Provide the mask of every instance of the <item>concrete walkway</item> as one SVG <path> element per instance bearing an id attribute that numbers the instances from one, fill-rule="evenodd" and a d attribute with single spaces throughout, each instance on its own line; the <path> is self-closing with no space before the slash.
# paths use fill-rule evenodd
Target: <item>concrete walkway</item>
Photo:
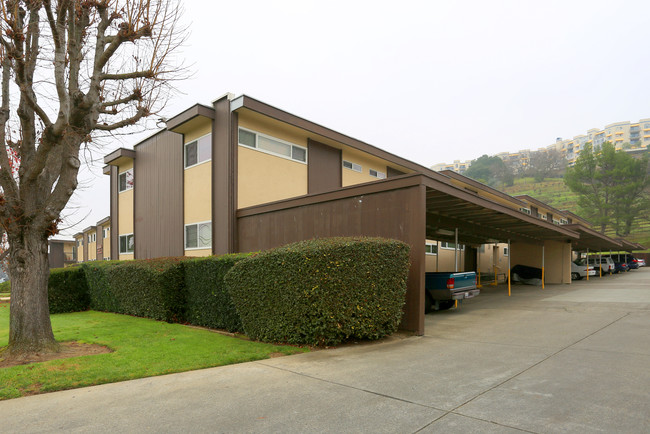
<path id="1" fill-rule="evenodd" d="M 256 362 L 22 398 L 0 402 L 0 432 L 347 432 L 449 433 L 572 432 L 641 433 L 650 431 L 650 267 L 620 275 L 545 288 L 515 285 L 510 298 L 505 287 L 484 288 L 484 293 L 458 309 L 427 315 L 425 337 L 395 337 L 381 343 L 357 345 Z"/>

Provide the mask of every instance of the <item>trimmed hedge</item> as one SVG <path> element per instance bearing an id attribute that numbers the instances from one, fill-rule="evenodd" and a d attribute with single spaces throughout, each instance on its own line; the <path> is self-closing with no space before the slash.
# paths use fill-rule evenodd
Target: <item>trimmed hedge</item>
<path id="1" fill-rule="evenodd" d="M 245 333 L 251 338 L 263 341 L 299 344 L 334 345 L 352 339 L 377 339 L 393 333 L 400 323 L 406 290 L 406 283 L 409 267 L 409 246 L 403 242 L 378 238 L 328 238 L 300 242 L 263 252 L 240 261 L 227 273 L 225 281 L 241 319 Z"/>
<path id="2" fill-rule="evenodd" d="M 90 309 L 90 299 L 88 295 L 88 289 L 84 272 L 81 268 L 76 266 L 65 268 L 51 269 L 48 284 L 48 296 L 49 310 L 50 314 L 83 311 Z"/>
<path id="3" fill-rule="evenodd" d="M 230 255 L 203 257 L 183 261 L 185 272 L 186 310 L 186 320 L 191 324 L 218 329 L 224 329 L 234 333 L 243 331 L 241 320 L 235 308 L 229 292 L 224 283 L 224 276 L 237 262 L 251 255 L 249 254 L 234 254 Z"/>
<path id="4" fill-rule="evenodd" d="M 0 293 L 10 293 L 11 291 L 11 283 L 9 280 L 7 281 L 0 283 Z"/>
<path id="5" fill-rule="evenodd" d="M 99 262 L 83 266 L 87 274 L 92 309 L 144 317 L 171 322 L 184 322 L 185 300 L 183 289 L 184 283 L 183 267 L 181 262 L 182 258 L 173 257 L 144 260 L 121 261 L 117 263 Z"/>

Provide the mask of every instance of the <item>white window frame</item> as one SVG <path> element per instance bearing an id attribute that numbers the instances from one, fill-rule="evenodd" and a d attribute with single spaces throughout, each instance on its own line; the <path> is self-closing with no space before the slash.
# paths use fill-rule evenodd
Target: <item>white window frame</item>
<path id="1" fill-rule="evenodd" d="M 123 234 L 119 235 L 118 242 L 118 246 L 119 254 L 134 254 L 134 247 L 132 251 L 128 251 L 128 237 L 127 240 L 127 251 L 123 251 L 122 249 L 122 245 L 121 240 L 123 237 L 134 236 L 133 232 L 128 234 Z"/>
<path id="2" fill-rule="evenodd" d="M 103 239 L 104 239 L 108 238 L 108 234 L 109 228 L 104 228 L 102 229 L 103 235 Z"/>
<path id="3" fill-rule="evenodd" d="M 118 174 L 118 193 L 122 193 L 133 189 L 134 187 L 134 177 L 133 168 L 130 168 Z M 121 187 L 120 179 L 122 175 L 128 173 L 126 172 L 130 172 L 133 180 L 133 182 L 130 186 L 127 182 L 126 184 L 126 188 L 122 190 Z"/>
<path id="4" fill-rule="evenodd" d="M 198 142 L 202 139 L 208 136 L 211 136 L 211 133 L 209 133 L 192 140 L 188 142 L 183 145 L 183 157 L 184 169 L 192 168 L 211 161 L 212 154 L 212 150 L 211 148 L 210 158 L 205 160 L 200 161 L 198 151 Z M 186 156 L 187 152 L 186 150 L 187 146 L 195 142 L 197 143 L 197 163 L 190 165 L 186 165 Z"/>
<path id="5" fill-rule="evenodd" d="M 435 256 L 439 253 L 437 253 L 437 247 L 438 249 L 437 243 L 427 243 L 429 242 L 425 243 L 425 254 L 427 255 L 431 255 Z M 431 248 L 431 252 L 427 251 L 428 246 L 429 247 Z"/>
<path id="6" fill-rule="evenodd" d="M 386 173 L 373 169 L 369 169 L 369 175 L 376 178 L 381 179 L 385 179 L 386 177 Z"/>
<path id="7" fill-rule="evenodd" d="M 184 225 L 184 250 L 199 250 L 212 249 L 213 243 L 212 237 L 209 246 L 199 246 L 199 235 L 198 237 L 199 231 L 198 226 L 200 225 L 209 223 L 211 226 L 213 222 L 211 221 L 201 221 L 203 222 L 190 223 Z M 197 226 L 197 247 L 187 247 L 187 226 Z M 212 231 L 212 225 L 210 230 Z"/>
<path id="8" fill-rule="evenodd" d="M 280 139 L 257 131 L 242 127 L 238 127 L 238 145 L 247 148 L 288 160 L 294 162 L 307 165 L 308 163 L 308 148 L 303 146 Z M 258 143 L 258 137 L 263 137 L 290 146 L 292 157 L 264 149 L 259 148 Z M 239 129 L 250 133 L 255 134 L 255 148 L 239 142 Z M 305 162 L 293 158 L 293 146 L 305 151 Z"/>
<path id="9" fill-rule="evenodd" d="M 530 215 L 532 214 L 531 209 L 523 207 L 520 207 L 519 210 L 524 213 Z"/>
<path id="10" fill-rule="evenodd" d="M 503 255 L 504 257 L 508 257 L 509 255 L 509 250 L 507 246 L 504 246 L 503 249 Z"/>
<path id="11" fill-rule="evenodd" d="M 355 172 L 362 173 L 363 169 L 362 170 L 362 165 L 346 160 L 342 161 L 343 168 L 354 171 Z M 346 167 L 346 162 L 350 166 L 351 167 Z"/>
<path id="12" fill-rule="evenodd" d="M 455 250 L 455 247 L 449 247 L 449 244 L 454 244 L 453 242 L 441 241 L 440 242 L 440 248 L 446 250 Z M 460 247 L 457 249 L 461 251 L 466 249 L 464 245 L 459 243 L 458 246 Z"/>

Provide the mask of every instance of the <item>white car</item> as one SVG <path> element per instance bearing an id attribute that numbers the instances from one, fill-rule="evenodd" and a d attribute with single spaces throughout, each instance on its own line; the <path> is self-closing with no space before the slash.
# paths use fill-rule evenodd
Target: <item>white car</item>
<path id="1" fill-rule="evenodd" d="M 641 258 L 637 258 L 637 262 L 640 268 L 641 267 L 645 267 L 646 265 L 646 264 L 645 260 Z"/>
<path id="2" fill-rule="evenodd" d="M 613 259 L 609 257 L 594 257 L 590 257 L 588 260 L 588 264 L 595 267 L 597 274 L 599 274 L 598 267 L 602 268 L 602 273 L 604 274 L 608 273 L 610 274 L 614 273 L 615 269 L 615 265 Z"/>
<path id="3" fill-rule="evenodd" d="M 571 280 L 579 280 L 588 275 L 591 276 L 596 276 L 597 272 L 593 266 L 588 266 L 585 264 L 576 263 L 572 262 L 571 265 Z"/>

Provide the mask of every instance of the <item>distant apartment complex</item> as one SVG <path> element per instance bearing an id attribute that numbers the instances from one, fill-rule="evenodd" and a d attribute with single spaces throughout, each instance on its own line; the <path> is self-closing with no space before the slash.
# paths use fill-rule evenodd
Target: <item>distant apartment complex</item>
<path id="1" fill-rule="evenodd" d="M 617 150 L 624 150 L 631 153 L 647 151 L 650 141 L 650 118 L 646 118 L 634 123 L 628 121 L 609 124 L 603 129 L 592 128 L 584 134 L 575 136 L 571 139 L 557 138 L 555 143 L 539 149 L 536 151 L 555 150 L 561 153 L 568 161 L 568 165 L 573 165 L 581 151 L 587 143 L 591 143 L 596 150 L 606 141 L 612 142 Z M 514 153 L 504 152 L 495 154 L 510 166 L 516 169 L 528 167 L 531 151 L 526 149 Z M 438 171 L 449 170 L 463 174 L 471 165 L 471 160 L 463 161 L 455 160 L 453 164 L 442 163 L 431 166 L 431 170 Z"/>

